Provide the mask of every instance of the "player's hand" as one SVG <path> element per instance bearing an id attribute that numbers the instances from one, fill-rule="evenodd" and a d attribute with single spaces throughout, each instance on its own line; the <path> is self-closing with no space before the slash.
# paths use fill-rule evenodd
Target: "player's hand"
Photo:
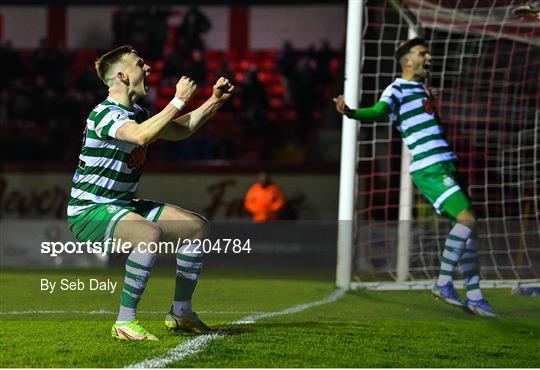
<path id="1" fill-rule="evenodd" d="M 191 99 L 195 92 L 197 88 L 197 84 L 192 80 L 186 76 L 182 76 L 176 85 L 176 90 L 175 97 L 176 97 L 186 103 Z"/>
<path id="2" fill-rule="evenodd" d="M 224 101 L 229 100 L 232 95 L 234 92 L 235 88 L 229 81 L 229 80 L 223 77 L 220 77 L 214 85 L 213 88 L 213 96 L 219 100 Z"/>
<path id="3" fill-rule="evenodd" d="M 433 87 L 429 87 L 427 88 L 429 96 L 432 100 L 436 100 L 438 98 L 439 94 L 439 90 Z"/>
<path id="4" fill-rule="evenodd" d="M 539 8 L 537 4 L 527 4 L 516 7 L 512 12 L 515 16 L 519 17 L 536 16 L 539 20 L 540 18 L 540 6 Z"/>
<path id="5" fill-rule="evenodd" d="M 333 102 L 334 100 L 336 106 L 336 110 L 340 113 L 345 115 L 348 117 L 350 117 L 352 110 L 345 104 L 343 95 L 339 95 L 339 96 L 333 99 Z"/>

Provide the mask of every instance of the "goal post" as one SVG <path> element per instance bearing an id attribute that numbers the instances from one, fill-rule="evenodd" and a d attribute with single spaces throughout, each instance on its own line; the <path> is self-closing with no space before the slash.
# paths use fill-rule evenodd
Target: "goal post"
<path id="1" fill-rule="evenodd" d="M 357 151 L 357 124 L 355 120 L 343 116 L 342 128 L 339 202 L 337 254 L 336 287 L 346 290 L 350 288 L 352 272 L 352 259 L 354 234 L 353 227 L 355 198 Z M 361 45 L 363 6 L 364 0 L 349 0 L 347 16 L 347 34 L 345 66 L 344 100 L 350 106 L 356 106 L 359 96 L 359 72 L 361 61 Z"/>
<path id="2" fill-rule="evenodd" d="M 458 2 L 438 0 L 366 0 L 349 2 L 347 31 L 345 101 L 351 107 L 370 106 L 377 102 L 382 92 L 398 74 L 398 66 L 393 56 L 399 42 L 414 36 L 415 31 L 426 39 L 433 56 L 430 85 L 441 91 L 437 107 L 447 139 L 459 158 L 459 178 L 463 180 L 478 218 L 478 240 L 480 247 L 482 286 L 500 286 L 540 282 L 540 123 L 540 22 L 535 18 L 521 19 L 512 10 L 528 2 L 519 0 L 499 0 L 489 1 L 465 0 Z M 412 184 L 408 170 L 407 148 L 402 145 L 399 135 L 389 122 L 354 124 L 354 134 L 349 119 L 343 120 L 338 242 L 338 258 L 336 283 L 340 288 L 375 287 L 428 287 L 437 276 L 443 247 L 450 224 L 444 217 L 439 217 Z M 353 82 L 352 50 L 358 50 L 358 75 Z M 355 33 L 350 33 L 350 21 L 362 22 L 357 26 Z M 351 149 L 353 141 L 349 135 L 354 135 L 355 146 L 345 154 L 345 142 Z M 344 220 L 353 220 L 348 229 Z M 350 91 L 355 80 L 358 86 Z"/>
<path id="3" fill-rule="evenodd" d="M 349 289 L 351 283 L 354 230 L 353 226 L 355 198 L 356 173 L 357 122 L 343 115 L 339 200 L 338 252 L 338 258 L 336 271 L 336 286 L 343 289 Z M 364 1 L 349 0 L 347 18 L 347 37 L 345 67 L 344 99 L 349 106 L 356 106 L 359 100 L 360 78 L 359 73 L 361 60 L 362 30 L 362 22 Z M 412 221 L 413 183 L 408 171 L 410 156 L 408 149 L 403 144 L 402 149 L 400 193 L 397 265 L 397 276 L 396 281 L 401 282 L 407 280 L 409 265 L 409 252 L 411 240 L 410 221 Z M 408 39 L 419 36 L 418 27 L 413 17 L 403 9 L 398 0 L 391 0 L 390 4 L 403 18 L 409 27 Z"/>

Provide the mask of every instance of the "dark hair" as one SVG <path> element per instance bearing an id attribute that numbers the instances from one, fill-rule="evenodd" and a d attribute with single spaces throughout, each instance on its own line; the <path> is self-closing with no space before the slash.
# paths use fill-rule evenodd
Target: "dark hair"
<path id="1" fill-rule="evenodd" d="M 415 46 L 420 45 L 427 46 L 426 42 L 424 39 L 420 38 L 415 38 L 402 42 L 398 48 L 395 53 L 395 57 L 398 62 L 399 62 L 402 57 L 410 52 L 411 49 Z"/>
<path id="2" fill-rule="evenodd" d="M 110 68 L 121 60 L 124 55 L 137 52 L 132 46 L 128 45 L 123 45 L 112 50 L 104 54 L 98 58 L 95 62 L 95 68 L 100 79 L 107 85 L 106 76 Z"/>

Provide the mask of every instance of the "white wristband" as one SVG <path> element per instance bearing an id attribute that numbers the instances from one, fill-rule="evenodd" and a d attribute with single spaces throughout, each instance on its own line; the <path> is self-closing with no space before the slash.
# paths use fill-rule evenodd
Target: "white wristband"
<path id="1" fill-rule="evenodd" d="M 169 102 L 173 105 L 179 110 L 183 109 L 183 108 L 186 104 L 186 103 L 177 97 L 175 97 Z"/>

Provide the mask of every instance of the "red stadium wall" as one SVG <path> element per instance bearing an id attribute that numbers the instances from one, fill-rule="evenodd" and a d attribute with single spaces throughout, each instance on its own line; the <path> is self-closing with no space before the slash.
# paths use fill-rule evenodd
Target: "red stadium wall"
<path id="1" fill-rule="evenodd" d="M 203 6 L 199 8 L 211 19 L 212 27 L 206 37 L 208 49 L 223 50 L 232 48 L 263 49 L 278 49 L 285 39 L 290 39 L 297 48 L 305 48 L 312 44 L 318 45 L 322 39 L 328 39 L 333 49 L 339 49 L 344 39 L 346 10 L 344 5 L 290 6 L 259 6 L 241 7 L 219 6 Z M 62 7 L 28 6 L 23 7 L 11 6 L 0 6 L 0 14 L 4 19 L 3 40 L 11 40 L 16 48 L 36 48 L 43 37 L 50 36 L 64 42 L 68 48 L 106 48 L 110 46 L 112 34 L 112 17 L 118 7 L 96 6 L 74 6 Z M 168 19 L 171 26 L 181 21 L 181 16 L 188 7 L 176 6 L 171 9 L 177 15 Z M 32 24 L 32 32 L 28 32 L 27 24 Z"/>

